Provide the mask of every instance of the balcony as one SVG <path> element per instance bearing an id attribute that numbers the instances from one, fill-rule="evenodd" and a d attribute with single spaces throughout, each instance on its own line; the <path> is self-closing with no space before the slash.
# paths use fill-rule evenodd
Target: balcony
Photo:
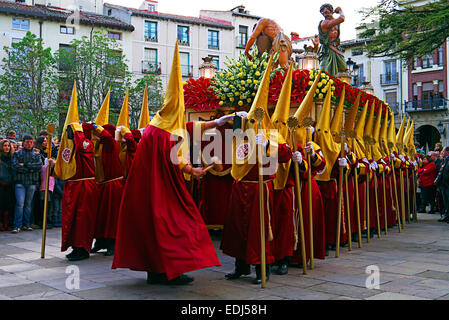
<path id="1" fill-rule="evenodd" d="M 208 44 L 208 49 L 217 50 L 219 50 L 219 46 L 217 43 L 216 45 L 212 44 Z"/>
<path id="2" fill-rule="evenodd" d="M 145 74 L 155 74 L 160 75 L 161 73 L 161 63 L 156 63 L 152 61 L 147 60 L 143 60 L 142 63 L 142 73 Z"/>
<path id="3" fill-rule="evenodd" d="M 367 79 L 363 76 L 358 76 L 358 77 L 353 79 L 352 84 L 353 86 L 359 88 L 357 87 L 361 87 L 365 82 L 365 79 Z"/>
<path id="4" fill-rule="evenodd" d="M 397 85 L 398 83 L 398 72 L 394 73 L 390 73 L 382 74 L 380 76 L 380 81 L 381 85 Z"/>
<path id="5" fill-rule="evenodd" d="M 193 77 L 193 65 L 185 65 L 181 64 L 181 72 L 183 77 Z"/>
<path id="6" fill-rule="evenodd" d="M 449 99 L 435 99 L 431 100 L 420 100 L 410 101 L 406 103 L 406 112 L 415 112 L 442 111 L 447 110 L 448 100 Z"/>
<path id="7" fill-rule="evenodd" d="M 145 36 L 145 41 L 148 42 L 153 42 L 157 43 L 158 41 L 157 36 L 153 36 L 149 35 L 151 36 Z"/>
<path id="8" fill-rule="evenodd" d="M 184 40 L 178 39 L 178 44 L 182 46 L 190 46 L 190 44 L 189 40 Z"/>

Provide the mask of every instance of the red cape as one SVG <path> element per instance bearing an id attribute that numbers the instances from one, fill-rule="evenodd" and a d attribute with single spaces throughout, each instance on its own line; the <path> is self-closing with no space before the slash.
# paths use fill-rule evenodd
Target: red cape
<path id="1" fill-rule="evenodd" d="M 143 137 L 138 146 L 134 161 L 130 169 L 125 185 L 119 214 L 115 253 L 112 268 L 128 268 L 133 270 L 166 273 L 168 280 L 172 279 L 186 272 L 220 265 L 205 224 L 190 194 L 185 185 L 182 173 L 179 166 L 173 165 L 170 159 L 170 151 L 177 141 L 170 141 L 170 133 L 150 125 L 145 130 Z"/>

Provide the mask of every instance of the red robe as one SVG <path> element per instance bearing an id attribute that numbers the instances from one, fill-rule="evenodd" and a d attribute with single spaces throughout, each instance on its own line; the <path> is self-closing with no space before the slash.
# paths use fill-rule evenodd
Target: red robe
<path id="1" fill-rule="evenodd" d="M 261 247 L 259 199 L 258 170 L 258 166 L 255 164 L 248 174 L 240 181 L 234 181 L 232 188 L 230 201 L 227 214 L 226 215 L 221 244 L 221 248 L 224 254 L 243 260 L 248 264 L 257 265 L 261 263 Z M 265 243 L 266 259 L 266 263 L 270 264 L 274 262 L 274 258 L 272 254 L 272 242 L 268 241 L 269 227 L 274 218 L 272 216 L 274 213 L 273 207 L 274 203 L 273 183 L 270 181 L 263 184 L 264 193 Z M 292 153 L 287 144 L 281 144 L 278 149 L 278 162 L 286 162 L 291 159 Z M 264 180 L 269 180 L 274 178 L 274 174 L 270 176 L 264 176 Z"/>
<path id="2" fill-rule="evenodd" d="M 137 143 L 134 138 L 132 134 L 133 133 L 127 133 L 123 136 L 126 142 L 126 166 L 124 174 L 125 178 L 126 177 L 130 169 L 134 159 L 137 148 Z"/>
<path id="3" fill-rule="evenodd" d="M 313 227 L 313 240 L 314 258 L 321 259 L 325 259 L 325 216 L 323 202 L 321 193 L 317 183 L 314 177 L 316 174 L 324 169 L 326 164 L 324 156 L 318 151 L 316 155 L 320 157 L 321 163 L 316 167 L 312 165 L 311 179 L 312 201 Z M 306 261 L 309 261 L 310 257 L 310 243 L 309 239 L 310 235 L 309 228 L 309 211 L 308 182 L 306 174 L 302 182 L 301 191 L 302 207 L 304 223 L 305 244 L 306 254 Z M 292 262 L 297 263 L 301 263 L 302 261 L 300 242 L 298 242 L 297 250 L 293 252 Z M 301 236 L 298 233 L 299 241 Z"/>
<path id="4" fill-rule="evenodd" d="M 220 265 L 207 229 L 193 200 L 185 185 L 183 175 L 179 166 L 172 164 L 170 157 L 171 149 L 176 145 L 177 141 L 170 141 L 170 133 L 153 126 L 148 125 L 138 146 L 135 158 L 128 175 L 124 189 L 120 208 L 115 251 L 112 268 L 127 268 L 138 271 L 165 273 L 169 280 L 189 271 Z"/>
<path id="5" fill-rule="evenodd" d="M 119 155 L 119 147 L 117 142 L 111 134 L 107 130 L 103 130 L 100 136 L 100 142 L 103 146 L 102 156 L 101 159 L 104 171 L 104 181 L 98 183 L 98 210 L 94 238 L 106 238 L 115 239 L 118 216 L 123 188 L 124 183 Z"/>
<path id="6" fill-rule="evenodd" d="M 325 241 L 326 245 L 335 245 L 337 236 L 338 206 L 338 178 L 339 173 L 338 161 L 336 161 L 331 174 L 331 181 L 317 181 L 323 200 L 325 216 Z M 341 217 L 340 240 L 340 244 L 344 244 L 347 240 L 347 227 L 345 211 L 344 194 L 343 194 L 341 208 Z"/>
<path id="7" fill-rule="evenodd" d="M 75 131 L 74 136 L 76 168 L 76 172 L 74 176 L 65 183 L 63 192 L 62 205 L 62 238 L 61 251 L 64 252 L 70 247 L 83 247 L 86 251 L 90 252 L 92 245 L 94 235 L 97 207 L 97 186 L 95 180 L 94 157 L 94 148 L 92 142 L 86 139 L 83 132 Z"/>

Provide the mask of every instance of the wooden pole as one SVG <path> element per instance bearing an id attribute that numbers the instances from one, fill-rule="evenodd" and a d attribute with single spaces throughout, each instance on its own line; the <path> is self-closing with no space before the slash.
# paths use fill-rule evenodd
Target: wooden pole
<path id="1" fill-rule="evenodd" d="M 386 236 L 388 234 L 387 227 L 387 207 L 386 196 L 387 198 L 386 188 L 385 171 L 382 172 L 382 178 L 383 194 L 383 198 L 384 216 L 384 230 Z"/>
<path id="2" fill-rule="evenodd" d="M 393 186 L 394 186 L 394 191 L 396 206 L 396 218 L 397 216 L 398 230 L 400 234 L 402 230 L 401 226 L 400 211 L 398 197 L 397 189 L 397 185 L 395 171 L 395 162 L 394 164 L 391 160 L 391 156 L 389 154 L 389 160 L 392 167 L 392 173 L 390 176 L 390 187 Z M 389 145 L 390 150 L 393 146 L 394 145 Z M 391 179 L 393 180 L 393 184 L 391 184 Z"/>
<path id="3" fill-rule="evenodd" d="M 380 217 L 378 199 L 378 193 L 377 188 L 378 190 L 378 185 L 377 172 L 374 172 L 374 184 L 375 198 L 376 210 L 377 228 L 378 234 L 378 238 L 380 238 Z M 371 154 L 374 155 L 374 151 L 373 153 L 374 147 L 373 140 L 369 142 L 371 142 Z M 374 158 L 373 161 L 375 161 Z"/>
<path id="4" fill-rule="evenodd" d="M 47 145 L 47 155 L 48 163 L 46 169 L 46 178 L 45 176 L 46 181 L 44 197 L 44 201 L 43 222 L 43 227 L 41 247 L 41 258 L 44 259 L 45 257 L 46 231 L 47 225 L 48 205 L 48 201 L 49 183 L 50 177 L 51 165 L 50 158 L 51 160 L 52 140 L 52 136 L 55 131 L 55 125 L 50 123 L 47 127 L 48 136 Z"/>
<path id="5" fill-rule="evenodd" d="M 359 197 L 359 193 L 358 186 L 359 188 L 358 179 L 358 169 L 357 167 L 354 171 L 354 177 L 353 175 L 355 188 L 356 206 L 357 214 L 358 234 L 358 244 L 359 248 L 362 248 L 362 243 L 361 226 L 360 205 Z M 354 146 L 355 142 L 355 133 L 353 132 L 351 133 L 352 139 L 352 144 L 353 150 L 355 150 Z"/>
<path id="6" fill-rule="evenodd" d="M 343 167 L 339 167 L 339 175 L 338 196 L 338 201 L 337 222 L 337 228 L 336 249 L 336 253 L 335 257 L 339 257 L 340 242 L 341 224 L 342 217 L 341 216 L 342 207 L 343 195 Z M 342 131 L 341 138 L 341 143 L 340 158 L 344 158 L 344 134 Z"/>
<path id="7" fill-rule="evenodd" d="M 314 268 L 314 244 L 313 239 L 314 241 L 313 232 L 313 213 L 312 190 L 312 175 L 311 177 L 312 167 L 311 158 L 310 154 L 307 154 L 307 161 L 309 165 L 309 168 L 307 176 L 308 182 L 308 205 L 309 213 L 308 211 L 309 217 L 309 237 L 310 265 L 310 269 L 313 270 Z M 307 131 L 307 142 L 312 140 L 310 127 L 311 123 L 307 123 L 307 119 L 305 119 L 302 126 L 306 125 Z M 311 120 L 311 118 L 308 119 Z"/>
<path id="8" fill-rule="evenodd" d="M 302 206 L 301 193 L 301 189 L 299 175 L 299 166 L 297 162 L 294 162 L 295 182 L 295 188 L 297 203 L 299 214 L 299 224 L 301 240 L 301 250 L 303 269 L 303 274 L 307 275 L 307 263 L 305 245 L 304 227 Z M 288 125 L 291 131 L 291 136 L 293 148 L 294 151 L 297 151 L 296 136 L 295 130 L 298 126 L 298 119 L 295 117 L 290 117 L 288 120 Z"/>
<path id="9" fill-rule="evenodd" d="M 351 251 L 352 251 L 352 242 L 351 223 L 351 215 L 349 203 L 348 180 L 348 174 L 347 172 L 344 176 L 345 180 L 346 198 L 346 209 L 348 225 L 348 240 L 349 246 L 348 250 Z"/>
<path id="10" fill-rule="evenodd" d="M 370 197 L 369 193 L 370 189 L 370 168 L 368 164 L 367 171 L 367 175 L 366 181 L 367 179 L 366 192 L 366 206 L 365 204 L 366 215 L 367 235 L 367 243 L 370 243 Z"/>
<path id="11" fill-rule="evenodd" d="M 262 151 L 260 147 L 256 144 L 257 159 L 258 167 L 258 176 L 259 198 L 260 224 L 261 242 L 261 287 L 266 289 L 266 263 L 265 240 L 265 233 L 264 194 L 264 187 L 263 176 L 262 155 Z M 255 117 L 257 121 L 256 132 L 256 136 L 260 128 L 260 124 L 264 117 L 265 111 L 261 108 L 257 108 L 255 112 Z"/>
<path id="12" fill-rule="evenodd" d="M 405 202 L 404 189 L 403 172 L 402 168 L 400 168 L 399 171 L 400 176 L 401 200 L 402 218 L 402 225 L 404 229 L 405 227 Z"/>

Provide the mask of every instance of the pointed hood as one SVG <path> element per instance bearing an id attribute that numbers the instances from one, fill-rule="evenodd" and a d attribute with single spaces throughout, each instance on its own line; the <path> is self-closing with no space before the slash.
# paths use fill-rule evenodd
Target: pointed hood
<path id="1" fill-rule="evenodd" d="M 366 156 L 369 160 L 373 160 L 373 156 L 371 152 L 372 151 L 371 144 L 371 140 L 373 139 L 374 121 L 374 100 L 373 103 L 371 107 L 365 127 L 364 132 L 364 137 L 363 137 L 365 144 L 366 150 L 365 154 Z"/>
<path id="2" fill-rule="evenodd" d="M 390 114 L 390 123 L 388 129 L 387 141 L 388 147 L 390 153 L 395 152 L 397 152 L 396 143 L 396 130 L 395 126 L 394 115 L 392 111 Z"/>
<path id="3" fill-rule="evenodd" d="M 302 126 L 302 122 L 304 118 L 310 114 L 314 106 L 314 101 L 313 101 L 316 91 L 318 84 L 321 80 L 321 70 L 319 70 L 318 74 L 315 79 L 312 85 L 294 115 L 297 119 L 300 127 L 296 129 L 296 139 L 299 144 L 303 146 L 307 143 L 307 132 L 306 128 Z"/>
<path id="4" fill-rule="evenodd" d="M 396 146 L 398 150 L 399 155 L 403 155 L 403 139 L 405 131 L 404 129 L 405 123 L 405 117 L 403 117 L 399 130 L 396 135 Z"/>
<path id="5" fill-rule="evenodd" d="M 67 180 L 74 176 L 76 172 L 76 161 L 75 157 L 76 151 L 73 139 L 68 139 L 67 134 L 67 126 L 72 123 L 79 123 L 79 116 L 78 112 L 77 95 L 76 82 L 75 80 L 72 92 L 71 99 L 63 129 L 62 134 L 59 150 L 55 165 L 54 172 L 57 177 L 62 180 Z M 80 129 L 82 132 L 82 128 L 80 125 Z"/>
<path id="6" fill-rule="evenodd" d="M 408 121 L 406 132 L 405 130 L 403 145 L 404 143 L 404 152 L 405 154 L 410 156 L 411 153 L 410 146 L 411 148 L 410 139 L 413 143 L 413 129 L 412 131 L 413 122 L 410 122 L 410 118 Z"/>
<path id="7" fill-rule="evenodd" d="M 407 124 L 405 128 L 404 134 L 403 141 L 404 146 L 407 146 L 408 141 L 411 127 L 410 126 L 410 119 L 411 118 L 407 119 Z"/>
<path id="8" fill-rule="evenodd" d="M 342 121 L 343 121 L 344 108 L 345 94 L 345 87 L 343 87 L 342 93 L 340 98 L 339 103 L 334 113 L 334 114 L 331 125 L 331 133 L 334 140 L 336 142 L 340 143 L 341 139 L 340 134 L 342 130 L 343 125 Z"/>
<path id="9" fill-rule="evenodd" d="M 369 102 L 367 101 L 360 115 L 358 120 L 357 120 L 355 129 L 356 133 L 356 137 L 359 141 L 363 141 L 365 124 L 366 116 Z"/>
<path id="10" fill-rule="evenodd" d="M 382 158 L 382 155 L 380 145 L 380 134 L 381 128 L 382 112 L 380 111 L 377 116 L 376 121 L 374 126 L 373 137 L 374 146 L 373 147 L 373 160 L 378 161 Z"/>
<path id="11" fill-rule="evenodd" d="M 389 152 L 388 143 L 388 118 L 389 113 L 387 109 L 383 118 L 382 125 L 380 132 L 379 141 L 380 141 L 381 149 L 383 156 L 384 157 L 388 156 Z"/>
<path id="12" fill-rule="evenodd" d="M 290 111 L 292 76 L 293 64 L 291 64 L 289 69 L 286 75 L 280 95 L 273 114 L 271 118 L 273 125 L 278 131 L 281 136 L 287 141 L 287 143 L 291 144 L 291 137 L 290 130 L 287 125 L 287 121 L 289 117 Z M 280 163 L 276 175 L 274 182 L 274 188 L 277 190 L 281 190 L 285 187 L 289 173 L 291 162 L 290 160 L 286 163 Z"/>
<path id="13" fill-rule="evenodd" d="M 127 128 L 129 128 L 129 90 L 127 87 L 126 92 L 126 94 L 124 99 L 119 117 L 117 123 L 116 127 L 123 126 Z"/>
<path id="14" fill-rule="evenodd" d="M 143 100 L 140 114 L 138 128 L 136 129 L 145 129 L 148 125 L 150 123 L 149 112 L 148 103 L 147 86 L 145 86 Z"/>
<path id="15" fill-rule="evenodd" d="M 354 131 L 354 127 L 356 118 L 358 111 L 359 105 L 360 103 L 361 93 L 359 90 L 359 93 L 349 113 L 346 114 L 345 121 L 345 125 L 344 127 L 347 135 Z"/>
<path id="16" fill-rule="evenodd" d="M 153 118 L 150 122 L 151 125 L 172 134 L 174 133 L 184 139 L 178 154 L 182 153 L 185 163 L 187 163 L 188 142 L 186 138 L 186 126 L 185 113 L 184 94 L 178 45 L 178 41 L 176 41 L 171 70 L 164 100 L 162 107 Z"/>
<path id="17" fill-rule="evenodd" d="M 110 95 L 111 89 L 109 89 L 107 94 L 98 113 L 96 118 L 95 121 L 96 124 L 102 126 L 109 123 L 109 113 Z"/>
<path id="18" fill-rule="evenodd" d="M 330 122 L 331 106 L 331 102 L 332 90 L 330 90 L 330 83 L 328 83 L 326 87 L 327 91 L 322 110 L 321 110 L 319 119 L 316 125 L 316 131 L 330 132 Z"/>

